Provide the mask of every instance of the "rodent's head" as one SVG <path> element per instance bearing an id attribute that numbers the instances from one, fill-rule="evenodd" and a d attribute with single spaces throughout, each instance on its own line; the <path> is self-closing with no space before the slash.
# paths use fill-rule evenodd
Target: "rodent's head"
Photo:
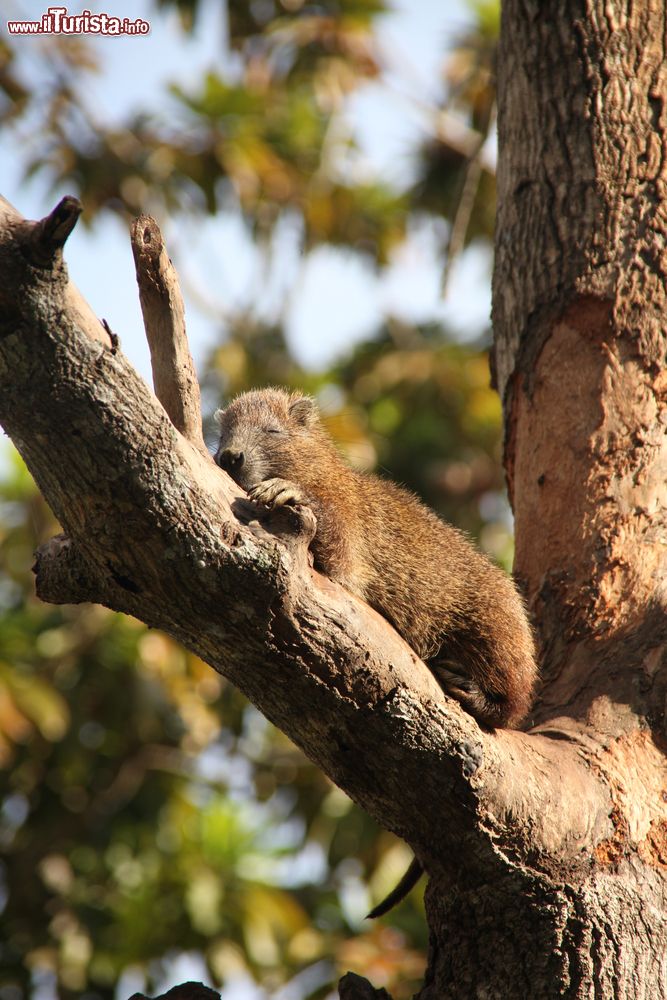
<path id="1" fill-rule="evenodd" d="M 251 390 L 235 398 L 226 408 L 216 411 L 215 418 L 220 430 L 220 438 L 215 457 L 216 463 L 230 475 L 242 488 L 247 489 L 268 478 L 278 477 L 287 479 L 295 478 L 293 464 L 301 453 L 298 438 L 304 439 L 319 428 L 319 415 L 314 399 L 280 389 Z"/>

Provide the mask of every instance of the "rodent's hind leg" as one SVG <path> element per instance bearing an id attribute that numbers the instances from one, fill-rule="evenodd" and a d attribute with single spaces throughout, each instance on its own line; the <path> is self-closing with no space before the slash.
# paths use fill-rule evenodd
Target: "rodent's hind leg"
<path id="1" fill-rule="evenodd" d="M 258 483 L 248 489 L 248 495 L 251 500 L 269 507 L 294 506 L 307 503 L 303 493 L 299 487 L 291 481 L 279 478 L 272 478 Z"/>
<path id="2" fill-rule="evenodd" d="M 492 727 L 502 725 L 503 703 L 496 704 L 494 699 L 488 693 L 481 689 L 475 680 L 463 671 L 457 663 L 450 661 L 435 663 L 431 661 L 427 664 L 445 692 L 458 701 L 463 707 L 467 711 L 479 721 Z"/>

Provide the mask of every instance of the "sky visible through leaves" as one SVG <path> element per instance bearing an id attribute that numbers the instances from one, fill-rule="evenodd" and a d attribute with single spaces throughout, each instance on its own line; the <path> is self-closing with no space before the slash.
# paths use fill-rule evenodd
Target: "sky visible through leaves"
<path id="1" fill-rule="evenodd" d="M 341 249 L 322 247 L 302 269 L 294 235 L 287 223 L 277 238 L 282 265 L 265 289 L 261 262 L 238 214 L 206 220 L 180 220 L 176 232 L 165 226 L 170 251 L 178 266 L 186 295 L 189 336 L 196 363 L 201 366 L 212 341 L 210 312 L 238 309 L 256 298 L 259 283 L 263 310 L 271 317 L 286 294 L 290 298 L 286 316 L 288 342 L 299 359 L 309 366 L 324 366 L 375 329 L 386 311 L 412 322 L 443 320 L 468 341 L 487 327 L 490 308 L 490 262 L 488 246 L 473 246 L 460 262 L 445 302 L 440 297 L 441 266 L 430 227 L 416 225 L 406 246 L 397 249 L 394 266 L 379 279 L 370 266 Z M 392 70 L 381 83 L 372 82 L 352 97 L 346 115 L 350 130 L 358 137 L 363 153 L 363 168 L 399 184 L 406 183 L 414 172 L 412 149 L 429 128 L 420 109 L 443 90 L 439 69 L 444 51 L 458 32 L 471 22 L 471 12 L 463 0 L 396 0 L 393 10 L 380 20 L 380 42 Z M 89 101 L 101 118 L 113 122 L 145 102 L 158 109 L 164 105 L 163 85 L 174 80 L 186 88 L 216 56 L 225 25 L 220 2 L 208 0 L 193 38 L 184 44 L 174 11 L 167 18 L 154 16 L 147 0 L 131 3 L 113 2 L 113 14 L 144 18 L 152 22 L 151 39 L 100 39 L 97 43 L 105 70 L 90 81 Z M 67 245 L 67 259 L 73 277 L 87 298 L 122 336 L 124 350 L 145 377 L 150 378 L 150 363 L 142 327 L 126 225 L 115 218 L 98 218 L 91 230 L 77 229 Z M 27 184 L 21 180 L 14 135 L 0 131 L 0 173 L 4 195 L 29 218 L 42 217 L 62 195 L 72 192 L 65 183 L 50 194 L 41 177 Z M 45 5 L 34 0 L 24 3 L 8 0 L 6 16 L 39 17 Z M 103 275 L 114 274 L 113 291 Z"/>

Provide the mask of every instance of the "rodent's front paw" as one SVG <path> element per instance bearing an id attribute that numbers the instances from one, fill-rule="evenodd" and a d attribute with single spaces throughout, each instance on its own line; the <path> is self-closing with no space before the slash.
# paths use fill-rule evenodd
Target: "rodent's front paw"
<path id="1" fill-rule="evenodd" d="M 278 507 L 288 505 L 292 506 L 305 503 L 304 495 L 298 486 L 290 481 L 279 478 L 273 478 L 261 482 L 248 489 L 248 495 L 252 501 L 271 507 Z"/>

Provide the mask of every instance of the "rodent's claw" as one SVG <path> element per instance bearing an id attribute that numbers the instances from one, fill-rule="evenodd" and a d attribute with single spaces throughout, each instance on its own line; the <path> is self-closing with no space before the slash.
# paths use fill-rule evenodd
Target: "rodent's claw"
<path id="1" fill-rule="evenodd" d="M 256 484 L 248 490 L 248 496 L 254 501 L 270 507 L 278 507 L 288 505 L 293 506 L 304 502 L 303 494 L 297 485 L 287 480 L 274 478 Z"/>

